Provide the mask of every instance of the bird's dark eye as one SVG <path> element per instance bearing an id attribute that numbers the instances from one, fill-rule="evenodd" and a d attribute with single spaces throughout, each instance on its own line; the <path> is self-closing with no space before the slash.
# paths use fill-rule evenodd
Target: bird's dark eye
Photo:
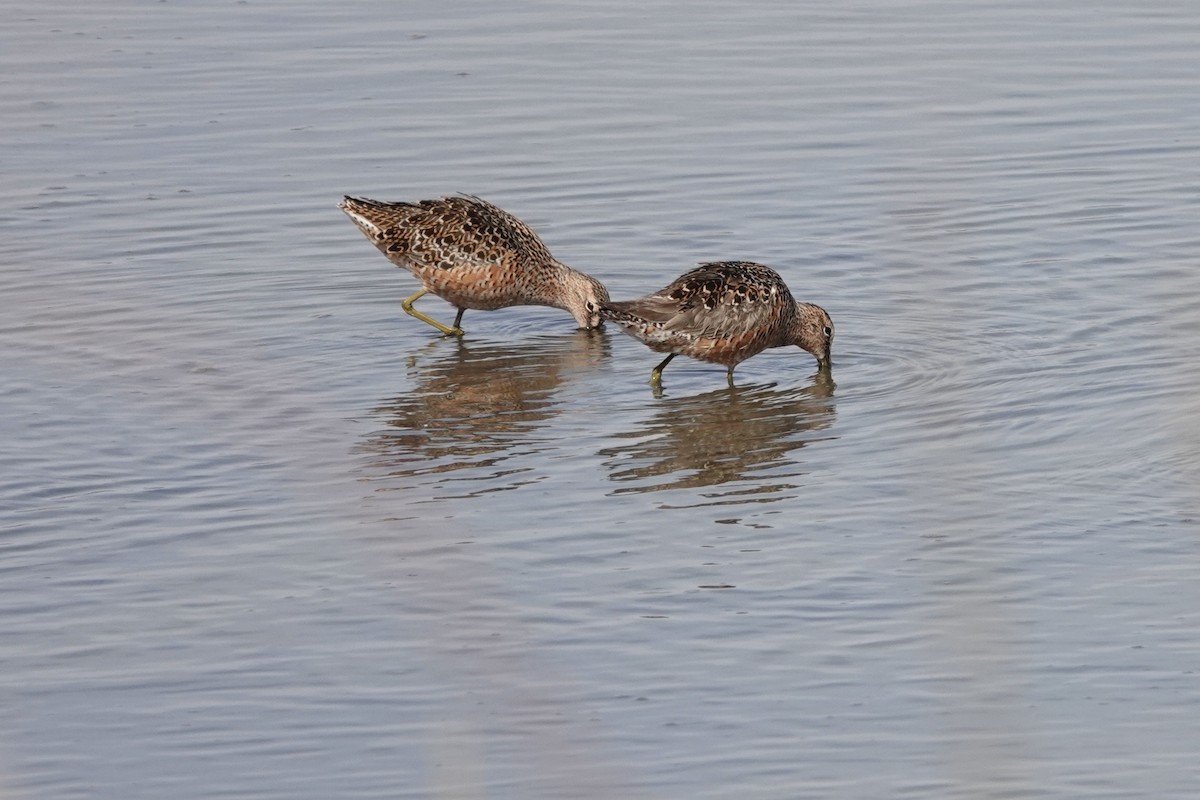
<path id="1" fill-rule="evenodd" d="M 823 330 L 825 336 L 828 338 L 832 336 L 833 332 L 832 328 L 829 326 L 825 326 Z"/>
<path id="2" fill-rule="evenodd" d="M 588 300 L 586 303 L 586 309 L 590 312 L 596 311 L 596 306 L 592 301 Z"/>

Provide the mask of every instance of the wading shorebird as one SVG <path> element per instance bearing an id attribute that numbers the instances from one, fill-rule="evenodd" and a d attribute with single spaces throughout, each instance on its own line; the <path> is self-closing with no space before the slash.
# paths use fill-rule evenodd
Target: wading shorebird
<path id="1" fill-rule="evenodd" d="M 655 293 L 634 300 L 603 303 L 600 314 L 655 351 L 670 353 L 651 373 L 651 384 L 660 385 L 663 368 L 678 354 L 727 366 L 728 385 L 732 386 L 734 366 L 768 348 L 796 345 L 815 356 L 821 369 L 829 368 L 834 325 L 826 311 L 817 305 L 796 302 L 779 274 L 769 267 L 752 262 L 731 261 L 702 264 Z"/>
<path id="2" fill-rule="evenodd" d="M 544 243 L 526 224 L 505 211 L 472 195 L 413 202 L 384 202 L 346 196 L 338 206 L 393 264 L 408 270 L 420 281 L 422 289 L 401 302 L 404 311 L 448 335 L 462 336 L 461 320 L 466 309 L 491 310 L 517 305 L 544 305 L 568 311 L 582 329 L 601 326 L 599 306 L 609 298 L 602 283 L 555 260 Z M 412 303 L 427 293 L 439 296 L 458 308 L 453 326 L 447 326 L 416 310 Z"/>

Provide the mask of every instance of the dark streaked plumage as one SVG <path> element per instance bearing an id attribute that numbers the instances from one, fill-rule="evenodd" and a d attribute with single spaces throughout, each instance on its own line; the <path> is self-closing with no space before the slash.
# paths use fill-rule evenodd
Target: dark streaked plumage
<path id="1" fill-rule="evenodd" d="M 653 350 L 670 354 L 652 372 L 652 383 L 658 383 L 665 365 L 678 354 L 726 365 L 731 386 L 734 366 L 768 348 L 796 345 L 813 354 L 822 368 L 829 366 L 834 327 L 829 315 L 817 305 L 796 302 L 779 274 L 767 266 L 750 262 L 731 261 L 702 264 L 651 295 L 629 301 L 603 303 L 601 316 L 621 326 L 623 330 L 648 345 Z"/>
<path id="2" fill-rule="evenodd" d="M 449 335 L 462 335 L 460 324 L 465 309 L 491 310 L 516 305 L 546 305 L 569 311 L 583 329 L 600 326 L 599 306 L 609 298 L 604 286 L 598 281 L 557 261 L 539 237 L 523 222 L 499 208 L 471 195 L 413 202 L 390 203 L 346 196 L 339 206 L 391 262 L 410 271 L 421 283 L 423 289 L 401 303 L 405 311 Z M 435 293 L 458 308 L 453 327 L 446 326 L 413 309 L 412 303 L 426 293 Z"/>

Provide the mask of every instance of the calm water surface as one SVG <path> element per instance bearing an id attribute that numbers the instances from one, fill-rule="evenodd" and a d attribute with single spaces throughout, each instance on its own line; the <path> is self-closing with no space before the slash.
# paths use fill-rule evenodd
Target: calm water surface
<path id="1" fill-rule="evenodd" d="M 1200 10 L 1193 2 L 839 3 L 290 3 L 29 3 L 8 7 L 0 54 L 0 408 L 0 793 L 7 798 L 1194 798 L 1200 774 Z M 564 313 L 532 307 L 466 315 L 467 339 L 444 341 L 398 308 L 416 284 L 381 258 L 335 207 L 343 192 L 407 200 L 461 191 L 482 195 L 533 224 L 560 259 L 603 278 L 616 298 L 651 291 L 700 260 L 753 258 L 777 267 L 799 297 L 827 307 L 839 325 L 830 380 L 799 350 L 768 352 L 742 365 L 730 390 L 720 367 L 676 360 L 658 397 L 646 382 L 659 357 L 618 332 L 580 333 Z M 425 311 L 448 318 L 452 309 L 429 297 Z"/>

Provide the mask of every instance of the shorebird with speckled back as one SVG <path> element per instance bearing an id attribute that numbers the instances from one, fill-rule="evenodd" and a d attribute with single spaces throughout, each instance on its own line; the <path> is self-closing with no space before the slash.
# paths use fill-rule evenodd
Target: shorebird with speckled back
<path id="1" fill-rule="evenodd" d="M 829 368 L 834 325 L 826 310 L 813 304 L 796 302 L 779 274 L 767 266 L 750 262 L 731 261 L 702 264 L 655 293 L 630 301 L 604 303 L 601 308 L 602 317 L 615 323 L 655 351 L 670 354 L 651 372 L 651 384 L 660 385 L 663 368 L 678 354 L 727 366 L 727 382 L 732 386 L 734 366 L 768 348 L 796 345 L 815 356 L 821 369 Z"/>
<path id="2" fill-rule="evenodd" d="M 410 271 L 421 283 L 421 290 L 401 302 L 404 311 L 448 335 L 462 336 L 461 320 L 466 309 L 491 310 L 517 305 L 544 305 L 568 311 L 582 329 L 600 327 L 599 306 L 609 298 L 602 283 L 557 261 L 539 237 L 523 222 L 500 208 L 471 195 L 414 202 L 383 202 L 346 196 L 339 205 L 361 231 L 394 264 Z M 449 327 L 414 309 L 413 303 L 428 292 L 443 298 L 458 309 L 453 325 Z"/>

